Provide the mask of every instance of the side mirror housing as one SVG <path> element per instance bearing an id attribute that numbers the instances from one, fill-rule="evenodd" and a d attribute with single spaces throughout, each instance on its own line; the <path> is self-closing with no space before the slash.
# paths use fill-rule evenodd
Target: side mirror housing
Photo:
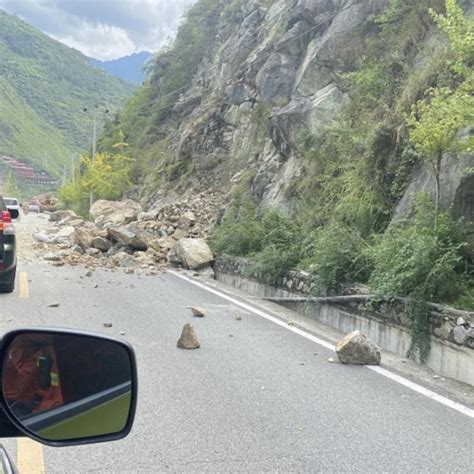
<path id="1" fill-rule="evenodd" d="M 11 208 L 7 208 L 10 215 L 12 219 L 17 219 L 19 215 L 19 210 L 17 209 Z"/>
<path id="2" fill-rule="evenodd" d="M 116 440 L 125 437 L 131 430 L 135 414 L 137 395 L 137 375 L 134 351 L 130 345 L 117 339 L 80 331 L 45 329 L 23 329 L 7 333 L 2 339 L 0 354 L 1 380 L 1 402 L 3 410 L 13 425 L 26 435 L 42 443 L 53 446 L 77 445 Z"/>

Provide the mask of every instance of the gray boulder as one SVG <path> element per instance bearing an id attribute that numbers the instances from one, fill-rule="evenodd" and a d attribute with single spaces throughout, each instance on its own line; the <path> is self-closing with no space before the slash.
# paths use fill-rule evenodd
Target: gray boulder
<path id="1" fill-rule="evenodd" d="M 79 227 L 74 227 L 75 231 L 73 235 L 72 236 L 73 242 L 77 244 L 84 250 L 86 250 L 92 246 L 93 234 L 89 231 Z"/>
<path id="2" fill-rule="evenodd" d="M 459 325 L 454 328 L 453 333 L 453 338 L 456 343 L 460 345 L 462 345 L 466 344 L 469 340 L 474 338 L 474 327 L 469 327 L 469 328 Z"/>
<path id="3" fill-rule="evenodd" d="M 50 235 L 48 235 L 45 233 L 37 231 L 36 231 L 32 233 L 32 235 L 33 239 L 39 242 L 44 242 L 48 243 L 53 241 L 53 237 Z"/>
<path id="4" fill-rule="evenodd" d="M 97 236 L 93 238 L 91 243 L 94 248 L 99 250 L 103 252 L 107 252 L 112 246 L 112 243 L 107 239 L 101 236 Z"/>
<path id="5" fill-rule="evenodd" d="M 115 201 L 99 200 L 94 203 L 90 210 L 90 214 L 98 227 L 105 227 L 114 226 L 119 227 L 137 220 L 139 215 L 142 211 L 141 205 L 133 200 L 128 199 L 123 201 Z"/>
<path id="6" fill-rule="evenodd" d="M 121 251 L 108 258 L 107 262 L 107 266 L 110 267 L 134 267 L 135 265 L 135 261 L 132 255 L 122 251 Z"/>
<path id="7" fill-rule="evenodd" d="M 149 243 L 149 246 L 153 249 L 159 252 L 159 251 L 164 250 L 168 251 L 169 250 L 175 246 L 176 242 L 172 237 L 160 237 L 162 238 L 157 238 L 153 240 Z"/>
<path id="8" fill-rule="evenodd" d="M 70 210 L 59 210 L 53 212 L 49 214 L 49 221 L 52 222 L 60 222 L 66 220 L 77 219 L 78 217 L 76 213 Z"/>
<path id="9" fill-rule="evenodd" d="M 362 331 L 357 330 L 346 335 L 336 346 L 336 352 L 340 361 L 345 364 L 364 365 L 380 365 L 381 357 L 380 349 L 361 332 Z"/>
<path id="10" fill-rule="evenodd" d="M 155 266 L 157 262 L 155 257 L 152 255 L 146 252 L 139 251 L 134 254 L 134 259 L 137 264 L 143 267 L 148 267 Z"/>
<path id="11" fill-rule="evenodd" d="M 58 231 L 54 237 L 55 242 L 62 241 L 69 241 L 73 239 L 73 236 L 75 232 L 75 230 L 73 226 L 64 226 Z"/>
<path id="12" fill-rule="evenodd" d="M 137 234 L 131 231 L 125 227 L 108 227 L 108 234 L 111 239 L 121 245 L 129 247 L 138 250 L 147 250 L 148 246 Z"/>
<path id="13" fill-rule="evenodd" d="M 196 270 L 209 266 L 213 262 L 214 258 L 211 250 L 204 239 L 198 239 L 184 238 L 179 240 L 171 251 L 172 253 L 174 250 L 175 260 L 189 269 Z"/>

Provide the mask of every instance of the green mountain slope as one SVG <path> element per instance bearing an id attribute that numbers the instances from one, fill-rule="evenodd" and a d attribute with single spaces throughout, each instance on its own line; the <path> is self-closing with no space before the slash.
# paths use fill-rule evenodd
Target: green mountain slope
<path id="1" fill-rule="evenodd" d="M 0 10 L 0 152 L 42 166 L 46 162 L 46 170 L 56 174 L 63 164 L 69 159 L 72 152 L 86 149 L 90 146 L 91 116 L 82 110 L 98 105 L 100 110 L 116 111 L 133 89 L 131 85 L 108 75 L 89 64 L 87 58 L 79 52 L 55 41 L 18 18 Z M 103 122 L 104 117 L 98 119 Z"/>
<path id="2" fill-rule="evenodd" d="M 0 148 L 5 154 L 38 164 L 40 163 L 52 173 L 57 175 L 60 171 L 60 166 L 71 153 L 71 148 L 66 143 L 60 132 L 49 125 L 27 104 L 17 94 L 4 77 L 0 77 Z"/>

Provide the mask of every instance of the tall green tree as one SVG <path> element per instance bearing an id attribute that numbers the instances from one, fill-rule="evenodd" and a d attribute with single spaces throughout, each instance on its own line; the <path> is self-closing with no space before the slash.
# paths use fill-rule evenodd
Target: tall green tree
<path id="1" fill-rule="evenodd" d="M 450 68 L 453 74 L 452 86 L 430 88 L 427 92 L 426 97 L 419 101 L 413 106 L 411 114 L 408 118 L 408 125 L 410 129 L 410 140 L 422 159 L 434 172 L 436 186 L 435 191 L 435 227 L 439 213 L 440 197 L 440 176 L 442 159 L 444 154 L 450 152 L 472 152 L 474 143 L 472 137 L 461 135 L 460 131 L 474 122 L 474 74 L 472 70 L 472 65 L 474 57 L 474 21 L 465 17 L 461 8 L 455 0 L 446 0 L 446 13 L 445 17 L 432 11 L 432 16 L 440 28 L 449 38 L 452 57 Z"/>
<path id="2" fill-rule="evenodd" d="M 97 199 L 121 199 L 124 193 L 130 189 L 131 181 L 129 176 L 131 159 L 121 154 L 101 153 L 97 153 L 95 161 L 88 157 L 81 156 L 81 164 L 78 170 L 80 174 L 74 181 L 69 181 L 59 190 L 59 197 L 63 206 L 70 208 L 83 215 L 87 215 L 89 204 L 89 196 L 92 191 Z"/>

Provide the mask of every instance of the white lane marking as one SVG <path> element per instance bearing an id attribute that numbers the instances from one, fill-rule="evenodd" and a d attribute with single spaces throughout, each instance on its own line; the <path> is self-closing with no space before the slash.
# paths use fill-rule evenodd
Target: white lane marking
<path id="1" fill-rule="evenodd" d="M 461 404 L 436 393 L 407 379 L 379 366 L 364 366 L 367 368 L 402 385 L 431 399 L 457 411 L 471 418 L 474 418 L 474 410 Z"/>
<path id="2" fill-rule="evenodd" d="M 263 311 L 248 304 L 242 302 L 222 292 L 192 279 L 175 271 L 167 271 L 171 274 L 222 298 L 236 305 L 273 323 L 314 342 L 330 350 L 335 351 L 334 345 L 303 330 L 288 325 L 283 321 Z M 431 399 L 471 418 L 474 418 L 474 410 L 428 389 L 379 366 L 365 366 L 365 367 L 406 387 Z"/>
<path id="3" fill-rule="evenodd" d="M 252 306 L 237 300 L 219 291 L 185 276 L 173 271 L 169 271 L 166 273 L 170 273 L 209 292 L 229 301 L 238 306 L 246 310 L 272 322 L 293 332 L 307 338 L 320 345 L 330 350 L 335 350 L 335 346 L 330 343 L 303 331 L 302 330 L 288 325 L 283 321 L 271 315 Z"/>

